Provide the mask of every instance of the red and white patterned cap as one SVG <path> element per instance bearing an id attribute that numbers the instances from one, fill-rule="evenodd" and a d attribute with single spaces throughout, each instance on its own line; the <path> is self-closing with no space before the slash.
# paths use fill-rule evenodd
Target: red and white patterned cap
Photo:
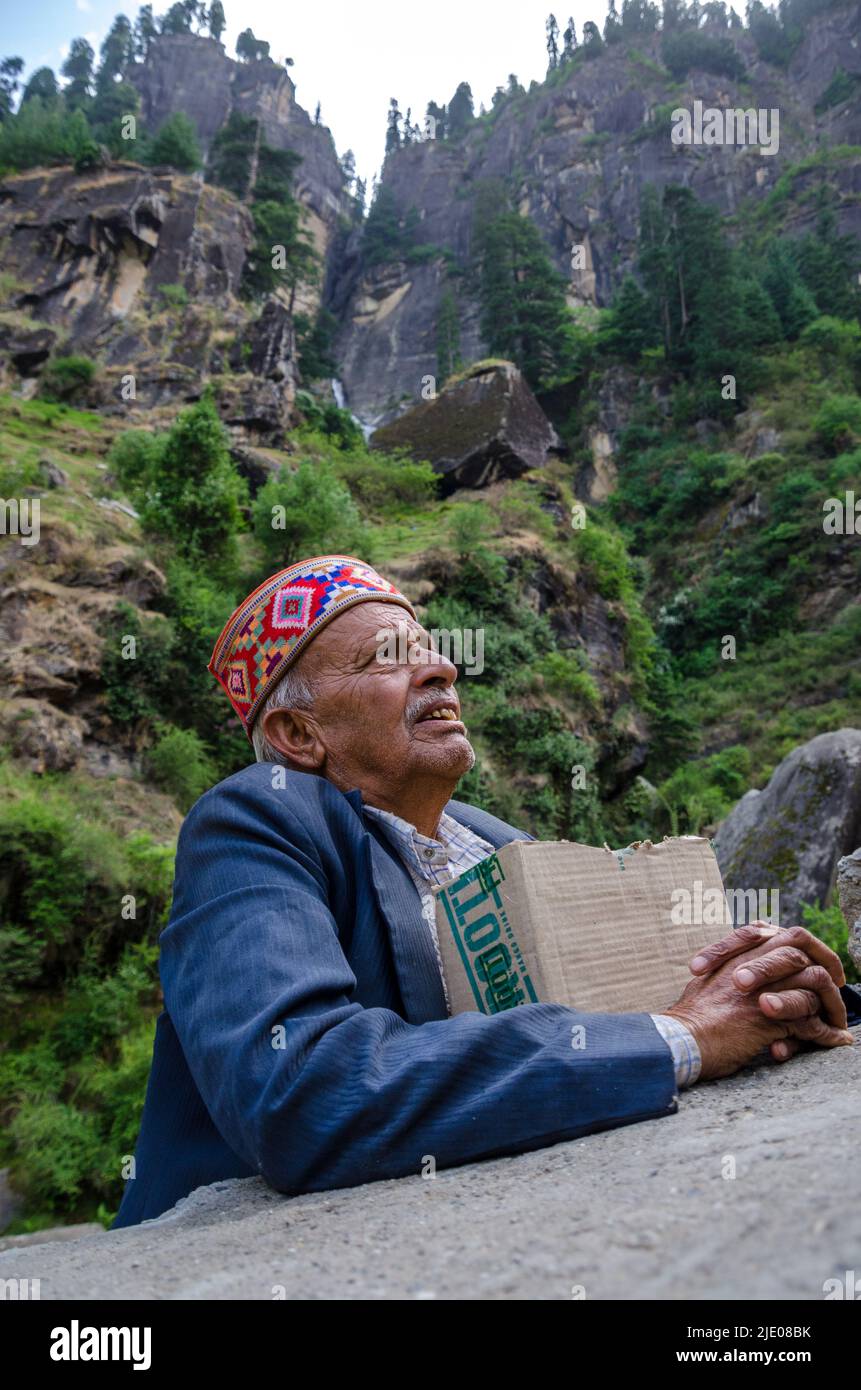
<path id="1" fill-rule="evenodd" d="M 292 663 L 327 623 L 339 613 L 361 601 L 395 602 L 417 617 L 410 601 L 372 568 L 353 556 L 328 555 L 305 560 L 276 573 L 250 594 L 230 617 L 215 645 L 208 669 L 225 691 L 249 738 L 258 710 Z"/>

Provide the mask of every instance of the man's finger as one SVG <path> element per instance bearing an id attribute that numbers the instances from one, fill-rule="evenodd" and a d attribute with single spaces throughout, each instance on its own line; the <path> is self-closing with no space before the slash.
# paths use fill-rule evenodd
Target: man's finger
<path id="1" fill-rule="evenodd" d="M 839 1029 L 847 1029 L 847 1013 L 845 1003 L 839 991 L 825 968 L 818 965 L 809 965 L 796 973 L 786 976 L 768 987 L 775 990 L 778 999 L 784 999 L 786 995 L 800 989 L 806 992 L 814 992 L 820 1003 L 811 1012 L 823 1015 L 826 1021 Z M 764 1010 L 770 1017 L 791 1017 L 789 1013 L 783 1014 L 780 1009 L 776 1011 Z"/>
<path id="2" fill-rule="evenodd" d="M 802 926 L 794 926 L 790 928 L 781 929 L 781 938 L 785 937 L 787 942 L 803 951 L 816 963 L 824 967 L 828 972 L 837 987 L 842 987 L 847 983 L 842 963 L 838 955 L 822 941 Z"/>
<path id="3" fill-rule="evenodd" d="M 761 921 L 737 929 L 724 939 L 702 949 L 690 964 L 691 972 L 702 978 L 745 950 L 755 959 L 778 948 L 789 946 L 802 950 L 811 960 L 825 968 L 837 986 L 842 987 L 846 982 L 843 967 L 837 954 L 803 927 L 779 928 Z"/>
<path id="4" fill-rule="evenodd" d="M 780 1063 L 788 1060 L 797 1053 L 801 1045 L 799 1040 L 789 1037 L 770 1044 L 770 1051 L 773 1058 Z"/>
<path id="5" fill-rule="evenodd" d="M 733 969 L 733 980 L 739 990 L 746 993 L 763 986 L 777 982 L 804 969 L 812 963 L 810 957 L 796 947 L 788 945 L 774 947 L 765 953 L 757 956 L 747 956 Z"/>
<path id="6" fill-rule="evenodd" d="M 768 923 L 756 922 L 735 929 L 726 937 L 703 948 L 691 961 L 689 967 L 693 974 L 703 977 L 711 973 L 737 954 L 762 944 L 775 935 L 780 930 Z"/>
<path id="7" fill-rule="evenodd" d="M 819 997 L 813 990 L 793 989 L 776 993 L 764 992 L 759 997 L 760 1008 L 767 1017 L 784 1022 L 813 1016 L 817 1014 L 820 1007 Z"/>
<path id="8" fill-rule="evenodd" d="M 815 1043 L 821 1046 L 830 1047 L 848 1045 L 855 1045 L 855 1039 L 849 1030 L 837 1028 L 827 1024 L 817 1016 L 788 1022 L 786 1026 L 791 1037 Z"/>

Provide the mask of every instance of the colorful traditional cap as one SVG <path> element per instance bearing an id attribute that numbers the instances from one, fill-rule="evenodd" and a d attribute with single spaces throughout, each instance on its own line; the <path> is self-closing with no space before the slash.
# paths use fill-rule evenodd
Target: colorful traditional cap
<path id="1" fill-rule="evenodd" d="M 337 614 L 361 601 L 386 601 L 400 604 L 417 617 L 409 600 L 372 568 L 352 556 L 329 555 L 308 559 L 276 573 L 246 598 L 229 619 L 215 645 L 208 669 L 224 689 L 249 738 L 258 710 L 298 655 Z"/>

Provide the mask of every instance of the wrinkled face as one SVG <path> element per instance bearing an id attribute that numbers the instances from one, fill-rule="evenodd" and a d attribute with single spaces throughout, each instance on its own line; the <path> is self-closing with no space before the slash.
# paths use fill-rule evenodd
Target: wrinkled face
<path id="1" fill-rule="evenodd" d="M 447 659 L 431 648 L 427 632 L 401 605 L 367 601 L 337 615 L 301 656 L 301 673 L 314 687 L 314 706 L 307 719 L 325 749 L 325 774 L 343 786 L 383 784 L 393 788 L 426 779 L 455 782 L 475 763 L 475 755 L 460 717 L 460 702 L 454 687 L 458 669 Z"/>

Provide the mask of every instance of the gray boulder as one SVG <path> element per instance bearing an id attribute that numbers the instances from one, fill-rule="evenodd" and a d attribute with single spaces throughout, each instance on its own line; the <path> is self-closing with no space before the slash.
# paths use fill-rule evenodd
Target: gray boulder
<path id="1" fill-rule="evenodd" d="M 749 790 L 719 827 L 714 843 L 726 889 L 780 891 L 780 924 L 800 923 L 802 903 L 828 902 L 834 889 L 838 859 L 852 852 L 861 840 L 861 729 L 846 728 L 816 737 L 792 751 L 778 766 L 765 790 Z"/>
<path id="2" fill-rule="evenodd" d="M 451 487 L 482 487 L 503 477 L 516 477 L 547 462 L 549 452 L 559 449 L 559 439 L 518 368 L 507 361 L 478 362 L 448 383 L 434 399 L 422 402 L 391 423 L 376 430 L 371 441 L 372 448 L 388 450 L 404 447 L 416 460 L 429 460 Z"/>
<path id="3" fill-rule="evenodd" d="M 837 867 L 837 885 L 839 902 L 848 926 L 848 947 L 849 953 L 857 968 L 861 971 L 861 847 L 851 854 L 841 859 Z"/>

